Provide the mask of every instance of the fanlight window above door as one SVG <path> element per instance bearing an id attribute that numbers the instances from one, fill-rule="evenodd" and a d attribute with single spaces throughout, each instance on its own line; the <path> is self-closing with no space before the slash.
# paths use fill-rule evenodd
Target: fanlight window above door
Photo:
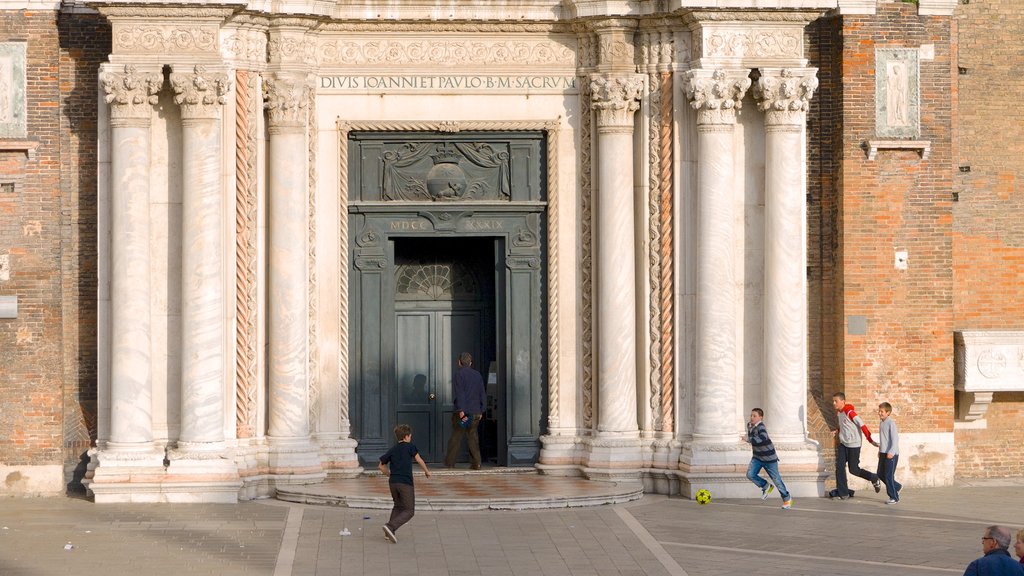
<path id="1" fill-rule="evenodd" d="M 458 262 L 425 264 L 415 263 L 398 264 L 396 271 L 396 300 L 445 301 L 455 301 L 478 300 L 480 296 L 478 282 L 470 268 Z"/>

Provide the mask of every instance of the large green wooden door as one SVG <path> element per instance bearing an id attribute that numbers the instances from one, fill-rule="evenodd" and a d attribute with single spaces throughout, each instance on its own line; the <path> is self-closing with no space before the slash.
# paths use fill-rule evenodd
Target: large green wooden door
<path id="1" fill-rule="evenodd" d="M 453 310 L 450 302 L 396 302 L 396 327 L 395 381 L 397 385 L 396 421 L 410 424 L 414 432 L 414 441 L 426 462 L 439 462 L 443 460 L 445 448 L 451 432 L 449 423 L 452 410 L 452 376 L 458 355 L 466 350 L 478 358 L 481 339 L 480 310 Z"/>

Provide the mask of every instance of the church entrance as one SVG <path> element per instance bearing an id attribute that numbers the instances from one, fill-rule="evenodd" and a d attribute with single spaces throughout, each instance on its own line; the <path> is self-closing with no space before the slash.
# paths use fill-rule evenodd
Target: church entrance
<path id="1" fill-rule="evenodd" d="M 451 433 L 450 417 L 453 411 L 452 380 L 459 354 L 468 351 L 473 357 L 473 369 L 480 371 L 487 386 L 487 412 L 480 428 L 483 461 L 497 462 L 496 422 L 500 419 L 497 409 L 500 392 L 497 372 L 495 303 L 502 298 L 496 292 L 496 261 L 500 256 L 496 251 L 494 238 L 410 238 L 395 238 L 391 244 L 394 265 L 395 387 L 394 422 L 411 424 L 416 444 L 426 462 L 442 462 Z"/>
<path id="2" fill-rule="evenodd" d="M 546 420 L 546 243 L 546 139 L 542 132 L 355 132 L 346 135 L 348 236 L 344 247 L 348 258 L 349 415 L 361 465 L 372 467 L 394 441 L 392 429 L 398 422 L 412 425 L 415 442 L 427 462 L 442 462 L 451 431 L 452 379 L 459 353 L 469 351 L 487 386 L 487 412 L 480 430 L 483 462 L 504 466 L 531 466 L 537 461 Z M 464 452 L 458 461 L 469 461 Z"/>

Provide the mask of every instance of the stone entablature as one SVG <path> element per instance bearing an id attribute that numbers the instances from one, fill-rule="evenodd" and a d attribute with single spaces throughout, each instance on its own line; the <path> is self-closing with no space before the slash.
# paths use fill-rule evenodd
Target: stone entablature
<path id="1" fill-rule="evenodd" d="M 1024 331 L 972 331 L 955 331 L 954 340 L 955 385 L 958 403 L 957 420 L 972 421 L 983 419 L 990 403 L 994 392 L 1024 392 Z"/>

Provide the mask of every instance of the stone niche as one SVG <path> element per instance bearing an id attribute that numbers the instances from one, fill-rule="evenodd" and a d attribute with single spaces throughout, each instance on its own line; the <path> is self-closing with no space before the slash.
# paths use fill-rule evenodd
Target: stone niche
<path id="1" fill-rule="evenodd" d="M 954 335 L 955 359 L 955 389 L 957 393 L 957 420 L 965 422 L 982 421 L 995 392 L 1024 391 L 1024 331 L 956 331 Z"/>

